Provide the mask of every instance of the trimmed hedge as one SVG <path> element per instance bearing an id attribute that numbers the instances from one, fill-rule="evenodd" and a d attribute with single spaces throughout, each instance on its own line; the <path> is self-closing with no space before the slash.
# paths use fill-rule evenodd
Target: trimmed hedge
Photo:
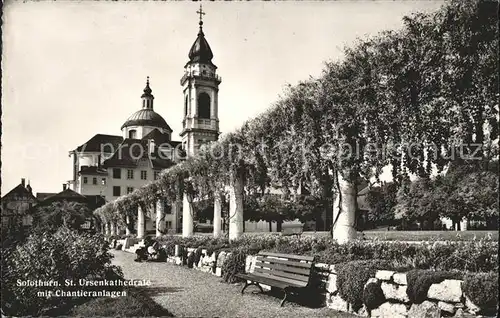
<path id="1" fill-rule="evenodd" d="M 463 274 L 458 272 L 446 272 L 442 271 L 422 270 L 412 270 L 407 273 L 407 281 L 408 285 L 407 290 L 407 294 L 409 298 L 412 303 L 420 304 L 427 299 L 427 294 L 429 289 L 432 284 L 437 284 L 447 279 L 463 279 Z"/>
<path id="2" fill-rule="evenodd" d="M 185 238 L 177 236 L 167 235 L 159 238 L 160 244 L 165 245 L 168 254 L 173 255 L 175 243 L 185 247 L 197 248 L 202 247 L 207 249 L 207 255 L 223 250 L 230 251 L 240 248 L 246 248 L 249 254 L 255 254 L 262 250 L 293 254 L 309 255 L 314 256 L 318 262 L 334 264 L 357 260 L 381 259 L 391 261 L 393 266 L 402 269 L 427 269 L 439 271 L 488 272 L 498 270 L 498 242 L 484 240 L 468 242 L 458 242 L 432 243 L 424 242 L 417 244 L 375 241 L 355 241 L 341 245 L 329 238 L 318 238 L 310 236 L 297 237 L 285 237 L 277 235 L 245 236 L 235 241 L 229 242 L 227 238 L 214 238 L 206 236 L 196 236 Z"/>
<path id="3" fill-rule="evenodd" d="M 377 282 L 371 282 L 366 285 L 363 291 L 363 302 L 365 305 L 367 309 L 371 310 L 379 307 L 380 305 L 384 303 L 386 299 L 382 289 L 381 288 L 381 281 L 378 280 Z"/>
<path id="4" fill-rule="evenodd" d="M 355 261 L 339 264 L 336 266 L 337 274 L 337 288 L 340 296 L 351 304 L 353 310 L 358 311 L 363 305 L 364 288 L 369 278 L 374 277 L 377 270 L 387 269 L 391 268 L 391 264 L 387 261 L 383 260 L 364 260 L 360 261 Z M 367 305 L 373 305 L 372 303 L 368 303 Z"/>
<path id="5" fill-rule="evenodd" d="M 481 308 L 481 312 L 487 314 L 496 311 L 498 304 L 498 272 L 491 272 L 489 273 L 469 273 L 465 275 L 463 287 L 464 293 L 474 304 Z"/>
<path id="6" fill-rule="evenodd" d="M 246 258 L 248 254 L 248 250 L 239 248 L 231 252 L 231 253 L 224 261 L 222 268 L 222 277 L 225 282 L 233 283 L 239 280 L 235 276 L 236 274 L 245 272 L 245 264 Z"/>

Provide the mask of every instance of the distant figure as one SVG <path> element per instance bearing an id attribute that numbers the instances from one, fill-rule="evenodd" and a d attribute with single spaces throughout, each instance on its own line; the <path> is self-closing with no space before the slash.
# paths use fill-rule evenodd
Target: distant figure
<path id="1" fill-rule="evenodd" d="M 147 248 L 148 256 L 151 258 L 155 259 L 157 257 L 158 251 L 157 246 L 158 248 L 158 243 L 156 242 L 152 245 L 151 245 Z"/>
<path id="2" fill-rule="evenodd" d="M 148 259 L 149 254 L 148 252 L 150 247 L 156 242 L 149 237 L 144 238 L 144 242 L 145 246 L 140 248 L 136 250 L 136 259 L 133 261 L 140 262 Z"/>

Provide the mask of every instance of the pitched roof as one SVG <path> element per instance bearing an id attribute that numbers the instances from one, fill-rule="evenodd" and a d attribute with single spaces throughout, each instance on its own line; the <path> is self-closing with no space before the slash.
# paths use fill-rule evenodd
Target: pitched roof
<path id="1" fill-rule="evenodd" d="M 175 165 L 175 162 L 169 159 L 167 153 L 170 149 L 163 150 L 159 147 L 155 147 L 154 152 L 150 154 L 150 144 L 147 138 L 149 134 L 142 139 L 125 139 L 120 145 L 112 157 L 105 161 L 103 165 L 105 168 L 110 167 L 137 167 L 141 160 L 148 160 L 153 169 L 164 169 Z M 155 146 L 159 141 L 161 145 L 167 143 L 174 149 L 181 142 L 164 140 L 165 136 L 158 131 L 156 134 L 153 130 L 151 135 L 151 139 L 155 140 Z"/>
<path id="2" fill-rule="evenodd" d="M 48 205 L 54 202 L 63 201 L 73 202 L 77 202 L 85 204 L 89 204 L 88 198 L 87 197 L 76 192 L 70 189 L 66 189 L 54 195 L 44 197 L 37 205 L 44 206 Z"/>
<path id="3" fill-rule="evenodd" d="M 36 198 L 40 201 L 44 200 L 45 198 L 58 194 L 56 193 L 43 193 L 39 192 L 36 194 Z"/>
<path id="4" fill-rule="evenodd" d="M 105 150 L 105 152 L 113 152 L 123 140 L 122 136 L 109 135 L 103 134 L 97 134 L 94 136 L 85 143 L 76 148 L 76 152 L 101 152 L 101 149 Z"/>
<path id="5" fill-rule="evenodd" d="M 77 172 L 81 175 L 106 175 L 108 174 L 106 170 L 98 167 L 96 166 L 83 166 L 79 167 L 81 168 L 79 172 Z"/>
<path id="6" fill-rule="evenodd" d="M 143 140 L 150 140 L 150 139 L 154 140 L 155 144 L 157 145 L 169 143 L 169 145 L 172 141 L 169 140 L 169 135 L 163 133 L 157 129 L 153 129 L 152 131 L 145 135 L 142 139 Z M 176 143 L 178 142 L 173 142 Z"/>
<path id="7" fill-rule="evenodd" d="M 27 189 L 21 184 L 19 184 L 2 197 L 1 200 L 7 199 L 9 197 L 17 194 L 18 195 L 26 195 L 36 201 L 36 199 L 34 195 Z"/>

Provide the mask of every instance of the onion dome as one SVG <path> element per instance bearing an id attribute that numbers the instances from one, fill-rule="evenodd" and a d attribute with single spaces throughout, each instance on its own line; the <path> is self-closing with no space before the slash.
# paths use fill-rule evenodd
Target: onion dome
<path id="1" fill-rule="evenodd" d="M 145 98 L 148 97 L 152 99 L 154 99 L 153 95 L 152 94 L 152 90 L 149 85 L 149 75 L 147 78 L 146 86 L 144 90 L 142 91 L 144 92 L 141 98 Z"/>
<path id="2" fill-rule="evenodd" d="M 206 39 L 202 28 L 203 24 L 202 17 L 205 14 L 202 9 L 200 4 L 200 11 L 196 12 L 200 14 L 199 31 L 197 37 L 190 50 L 188 55 L 191 63 L 205 63 L 213 65 L 211 61 L 213 57 L 212 51 Z"/>

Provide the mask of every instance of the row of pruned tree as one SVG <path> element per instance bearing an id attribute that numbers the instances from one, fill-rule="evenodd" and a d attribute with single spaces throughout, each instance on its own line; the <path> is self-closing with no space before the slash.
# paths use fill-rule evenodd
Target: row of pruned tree
<path id="1" fill-rule="evenodd" d="M 203 148 L 197 156 L 163 172 L 159 180 L 104 206 L 96 212 L 104 218 L 121 220 L 138 205 L 149 206 L 160 198 L 179 202 L 183 194 L 202 199 L 222 195 L 225 191 L 243 186 L 248 195 L 264 195 L 271 185 L 279 187 L 286 201 L 301 189 L 326 202 L 333 199 L 333 206 L 323 207 L 329 211 L 334 210 L 334 236 L 342 240 L 353 236 L 356 220 L 358 184 L 363 180 L 377 179 L 385 166 L 391 167 L 394 183 L 399 186 L 410 173 L 426 179 L 435 171 L 441 171 L 452 162 L 474 162 L 481 166 L 495 158 L 498 153 L 498 49 L 497 2 L 485 0 L 452 0 L 435 13 L 419 13 L 404 18 L 404 26 L 401 30 L 384 32 L 372 38 L 360 40 L 345 50 L 344 60 L 327 62 L 320 77 L 308 79 L 294 86 L 290 85 L 269 110 L 257 117 L 248 121 L 237 131 L 227 134 L 219 141 Z"/>

